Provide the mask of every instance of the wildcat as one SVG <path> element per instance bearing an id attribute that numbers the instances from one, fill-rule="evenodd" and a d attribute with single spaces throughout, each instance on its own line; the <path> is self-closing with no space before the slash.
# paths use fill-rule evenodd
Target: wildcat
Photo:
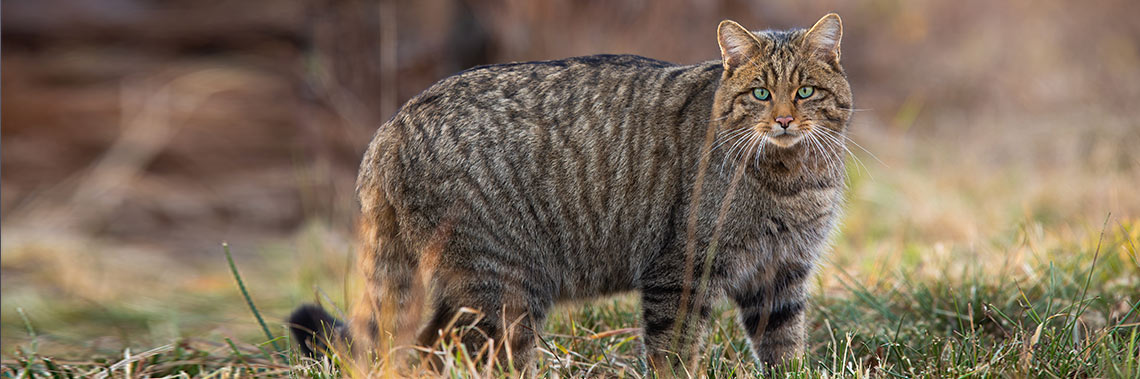
<path id="1" fill-rule="evenodd" d="M 392 348 L 412 343 L 433 347 L 450 327 L 470 325 L 481 331 L 462 334 L 471 353 L 491 339 L 501 346 L 494 351 L 512 350 L 515 366 L 525 367 L 548 310 L 557 302 L 631 291 L 640 291 L 644 350 L 655 371 L 693 369 L 714 301 L 726 297 L 738 305 L 740 321 L 750 336 L 753 355 L 768 365 L 801 355 L 805 347 L 805 312 L 810 276 L 839 218 L 845 186 L 843 151 L 853 98 L 840 61 L 841 20 L 829 13 L 808 30 L 750 32 L 733 21 L 722 21 L 716 32 L 722 60 L 680 66 L 637 56 L 609 55 L 477 67 L 446 78 L 414 97 L 377 132 L 361 164 L 357 190 L 362 209 L 360 263 L 367 287 L 347 326 L 313 305 L 300 307 L 289 320 L 304 351 L 345 341 L 355 350 L 384 355 Z M 424 326 L 423 308 L 431 311 Z"/>

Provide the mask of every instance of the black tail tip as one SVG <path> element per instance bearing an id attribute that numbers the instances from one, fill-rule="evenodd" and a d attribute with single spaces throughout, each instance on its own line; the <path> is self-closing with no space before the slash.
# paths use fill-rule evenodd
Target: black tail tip
<path id="1" fill-rule="evenodd" d="M 317 304 L 304 304 L 295 309 L 287 320 L 292 335 L 302 352 L 311 357 L 315 357 L 322 350 L 327 349 L 329 340 L 343 334 L 344 324 L 332 316 Z"/>

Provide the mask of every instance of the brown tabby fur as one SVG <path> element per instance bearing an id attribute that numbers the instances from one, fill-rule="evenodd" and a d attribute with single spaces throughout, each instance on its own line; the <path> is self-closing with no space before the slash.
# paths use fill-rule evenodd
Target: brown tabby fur
<path id="1" fill-rule="evenodd" d="M 852 97 L 839 61 L 840 19 L 829 13 L 810 30 L 750 32 L 732 21 L 722 21 L 717 33 L 723 60 L 682 66 L 635 56 L 597 56 L 477 67 L 442 80 L 408 102 L 377 133 L 364 158 L 357 183 L 362 208 L 360 265 L 368 287 L 347 328 L 337 328 L 356 350 L 386 356 L 391 348 L 414 343 L 432 347 L 449 326 L 473 325 L 482 331 L 463 334 L 471 352 L 478 351 L 488 336 L 499 342 L 498 353 L 510 348 L 515 366 L 524 367 L 549 309 L 555 302 L 640 290 L 643 312 L 643 342 L 654 370 L 693 370 L 713 302 L 724 297 L 735 302 L 757 358 L 769 364 L 801 355 L 805 345 L 805 316 L 809 278 L 839 218 L 845 181 L 843 155 Z M 301 339 L 313 337 L 304 332 L 337 322 L 315 307 L 305 307 L 291 318 Z M 781 116 L 792 116 L 789 135 L 776 137 Z M 796 98 L 797 88 L 813 85 L 816 93 L 806 99 Z M 752 95 L 757 86 L 770 90 L 771 98 L 763 102 Z M 422 328 L 425 304 L 432 313 Z"/>

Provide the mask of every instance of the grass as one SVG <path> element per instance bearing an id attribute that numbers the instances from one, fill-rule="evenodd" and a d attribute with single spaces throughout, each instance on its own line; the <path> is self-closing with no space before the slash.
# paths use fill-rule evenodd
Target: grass
<path id="1" fill-rule="evenodd" d="M 1102 232 L 1069 240 L 1050 238 L 1030 224 L 1017 229 L 995 250 L 1028 252 L 1025 263 L 1010 255 L 1003 259 L 1016 267 L 969 265 L 937 275 L 913 269 L 922 265 L 922 257 L 898 257 L 899 265 L 864 278 L 832 263 L 818 277 L 820 289 L 810 313 L 811 344 L 806 359 L 781 367 L 781 377 L 1106 377 L 1135 378 L 1140 372 L 1140 274 L 1136 242 L 1140 237 L 1140 220 L 1122 220 L 1103 225 Z M 229 339 L 181 338 L 148 350 L 126 349 L 118 353 L 77 359 L 59 358 L 37 350 L 45 335 L 21 310 L 24 337 L 14 349 L 4 351 L 2 376 L 67 378 L 106 375 L 117 377 L 339 377 L 350 369 L 341 363 L 300 358 L 294 349 L 283 351 L 272 346 L 284 338 L 245 338 L 237 343 Z M 540 375 L 545 377 L 644 376 L 644 363 L 637 357 L 637 305 L 634 297 L 627 296 L 560 308 L 548 323 L 538 350 Z M 746 343 L 731 308 L 722 305 L 711 331 L 700 372 L 712 377 L 752 377 L 757 367 L 746 357 Z M 447 377 L 471 377 L 470 353 L 453 345 L 447 348 Z M 913 247 L 912 254 L 930 254 L 921 247 Z M 511 372 L 501 371 L 490 376 L 509 376 Z"/>
<path id="2" fill-rule="evenodd" d="M 784 367 L 788 377 L 960 377 L 964 376 L 1037 377 L 1136 377 L 1140 366 L 1140 303 L 1136 303 L 1136 222 L 1109 231 L 1094 245 L 1054 246 L 1051 254 L 1066 248 L 1077 249 L 1070 259 L 1041 265 L 1019 277 L 992 277 L 980 271 L 967 272 L 958 280 L 915 280 L 902 270 L 875 283 L 860 282 L 838 270 L 842 290 L 818 296 L 812 311 L 812 345 L 807 359 Z M 82 377 L 99 374 L 147 377 L 176 376 L 231 377 L 240 373 L 245 376 L 337 377 L 343 366 L 300 358 L 293 352 L 280 353 L 269 347 L 275 340 L 249 341 L 256 344 L 186 339 L 146 351 L 125 351 L 120 355 L 77 361 L 51 358 L 36 351 L 37 333 L 31 321 L 25 321 L 30 341 L 4 358 L 3 371 L 6 377 Z M 643 364 L 635 357 L 636 333 L 636 301 L 629 296 L 566 309 L 551 320 L 539 349 L 544 376 L 587 377 L 602 375 L 640 377 Z M 712 377 L 750 377 L 756 368 L 745 356 L 746 346 L 731 309 L 723 307 L 708 339 L 702 371 Z M 462 378 L 469 375 L 462 353 L 454 349 L 449 353 L 458 356 L 447 374 Z"/>

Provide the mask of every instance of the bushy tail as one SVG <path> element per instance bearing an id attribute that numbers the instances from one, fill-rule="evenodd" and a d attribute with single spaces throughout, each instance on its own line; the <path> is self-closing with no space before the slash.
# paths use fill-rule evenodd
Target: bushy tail
<path id="1" fill-rule="evenodd" d="M 334 344 L 344 342 L 349 338 L 347 329 L 342 321 L 335 318 L 319 306 L 314 304 L 304 304 L 295 309 L 287 320 L 292 335 L 302 352 L 310 357 L 315 357 L 320 354 L 331 349 Z"/>

